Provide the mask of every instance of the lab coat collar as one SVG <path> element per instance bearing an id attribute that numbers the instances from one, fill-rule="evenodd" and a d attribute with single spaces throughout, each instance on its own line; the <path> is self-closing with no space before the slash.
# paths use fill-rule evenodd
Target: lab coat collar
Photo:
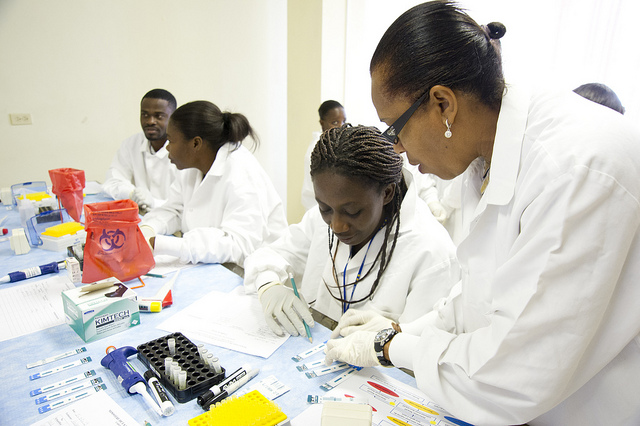
<path id="1" fill-rule="evenodd" d="M 235 143 L 228 142 L 226 143 L 218 149 L 214 162 L 206 175 L 219 176 L 223 176 L 226 169 L 227 160 L 229 156 L 235 149 L 239 150 L 244 148 L 241 145 L 237 147 Z"/>
<path id="2" fill-rule="evenodd" d="M 144 142 L 140 145 L 140 152 L 143 154 L 147 153 L 145 154 L 153 155 L 159 158 L 166 158 L 168 155 L 168 151 L 166 150 L 167 142 L 159 149 L 161 150 L 156 151 L 155 154 L 152 154 L 152 149 L 150 141 L 145 138 L 147 137 L 144 137 L 144 133 L 142 133 Z"/>
<path id="3" fill-rule="evenodd" d="M 518 86 L 508 86 L 500 110 L 492 155 L 489 180 L 488 185 L 478 207 L 483 211 L 486 204 L 505 205 L 509 203 L 513 197 L 520 164 L 522 146 L 527 120 L 530 95 L 529 91 L 526 87 Z"/>

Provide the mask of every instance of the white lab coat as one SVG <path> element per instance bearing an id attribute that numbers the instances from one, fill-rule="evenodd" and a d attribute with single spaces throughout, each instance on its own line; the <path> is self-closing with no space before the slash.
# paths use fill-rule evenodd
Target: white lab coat
<path id="1" fill-rule="evenodd" d="M 463 222 L 470 232 L 457 249 L 463 273 L 461 285 L 431 313 L 411 324 L 402 325 L 403 331 L 390 344 L 390 357 L 394 365 L 413 369 L 420 389 L 460 419 L 476 424 L 585 425 L 640 425 L 640 242 L 637 229 L 640 223 L 640 138 L 623 116 L 569 92 L 560 94 L 537 94 L 533 96 L 517 87 L 509 87 L 502 104 L 490 168 L 490 182 L 482 198 L 480 192 L 482 164 L 474 162 L 464 175 Z"/>
<path id="2" fill-rule="evenodd" d="M 169 160 L 166 145 L 156 152 L 152 154 L 150 143 L 146 138 L 143 132 L 139 132 L 123 141 L 114 158 L 107 172 L 105 181 L 103 185 L 103 192 L 115 199 L 128 199 L 133 190 L 138 187 L 150 192 L 153 198 L 153 207 L 158 207 L 168 198 L 170 187 L 176 176 L 177 168 Z"/>
<path id="3" fill-rule="evenodd" d="M 432 202 L 439 202 L 439 196 L 438 189 L 436 186 L 436 182 L 433 175 L 420 173 L 418 166 L 411 165 L 408 161 L 405 152 L 400 156 L 403 158 L 404 168 L 411 172 L 413 176 L 418 196 L 428 204 Z"/>
<path id="4" fill-rule="evenodd" d="M 231 262 L 242 265 L 245 257 L 263 244 L 275 241 L 287 227 L 283 205 L 269 177 L 255 158 L 244 146 L 235 149 L 234 144 L 228 143 L 220 148 L 213 164 L 204 178 L 198 169 L 193 168 L 180 171 L 171 189 L 169 200 L 162 206 L 151 211 L 144 216 L 141 224 L 151 226 L 158 235 L 155 241 L 154 255 L 165 254 L 177 256 L 184 262 L 222 263 Z M 183 234 L 182 238 L 167 236 L 180 230 Z"/>
<path id="5" fill-rule="evenodd" d="M 410 321 L 428 312 L 439 298 L 448 294 L 452 286 L 459 278 L 459 267 L 455 255 L 455 248 L 446 231 L 432 215 L 424 202 L 417 197 L 410 172 L 405 172 L 408 190 L 401 207 L 400 232 L 394 253 L 372 299 L 349 306 L 373 310 L 395 321 L 401 320 Z M 337 321 L 342 316 L 342 304 L 334 299 L 325 286 L 325 281 L 337 296 L 328 245 L 328 226 L 323 220 L 317 207 L 307 211 L 299 224 L 291 225 L 283 237 L 271 245 L 261 248 L 246 259 L 244 284 L 246 293 L 253 293 L 260 285 L 273 281 L 289 283 L 288 274 L 293 273 L 299 290 L 314 309 Z M 363 247 L 353 258 L 349 260 L 350 247 L 335 240 L 338 250 L 335 261 L 337 277 L 342 285 L 347 260 L 346 283 L 354 282 L 364 259 L 363 273 L 369 270 L 383 242 L 385 227 L 375 235 L 366 256 L 367 246 Z M 377 263 L 372 273 L 357 284 L 352 300 L 357 300 L 367 295 L 377 275 L 379 263 Z M 346 296 L 351 298 L 350 290 Z"/>

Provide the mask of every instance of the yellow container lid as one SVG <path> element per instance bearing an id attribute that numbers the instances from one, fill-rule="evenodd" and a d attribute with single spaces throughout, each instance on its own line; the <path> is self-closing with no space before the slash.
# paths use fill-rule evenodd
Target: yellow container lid
<path id="1" fill-rule="evenodd" d="M 46 198 L 52 198 L 51 195 L 46 192 L 42 191 L 41 192 L 37 192 L 31 193 L 26 194 L 26 198 L 29 200 L 34 201 L 41 201 Z M 20 195 L 16 198 L 20 199 L 23 199 L 23 195 Z"/>
<path id="2" fill-rule="evenodd" d="M 55 237 L 53 238 L 76 234 L 79 230 L 84 230 L 84 226 L 77 222 L 66 222 L 48 228 L 40 235 L 46 236 Z"/>

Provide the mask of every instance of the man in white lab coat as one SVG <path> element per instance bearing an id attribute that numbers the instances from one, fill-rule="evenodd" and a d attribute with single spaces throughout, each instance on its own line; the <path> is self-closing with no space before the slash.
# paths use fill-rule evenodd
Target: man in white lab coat
<path id="1" fill-rule="evenodd" d="M 176 167 L 170 163 L 165 145 L 167 141 L 166 130 L 169 118 L 177 106 L 175 97 L 168 91 L 161 89 L 153 89 L 144 95 L 141 102 L 140 115 L 141 126 L 143 131 L 135 134 L 123 141 L 107 172 L 106 180 L 103 186 L 103 191 L 115 199 L 124 199 L 129 198 L 136 202 L 142 211 L 148 210 L 159 206 L 165 202 L 168 197 L 170 186 L 174 179 L 177 172 Z"/>

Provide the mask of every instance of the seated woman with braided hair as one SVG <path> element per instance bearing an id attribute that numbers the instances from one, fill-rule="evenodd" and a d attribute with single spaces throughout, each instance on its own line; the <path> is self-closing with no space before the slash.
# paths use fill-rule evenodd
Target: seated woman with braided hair
<path id="1" fill-rule="evenodd" d="M 415 319 L 428 312 L 440 297 L 447 295 L 460 273 L 454 246 L 447 232 L 431 214 L 428 207 L 418 196 L 410 173 L 403 170 L 403 160 L 394 152 L 392 144 L 374 127 L 345 125 L 325 131 L 312 152 L 310 173 L 318 206 L 307 211 L 300 223 L 290 226 L 280 239 L 257 250 L 245 260 L 245 292 L 258 292 L 267 322 L 276 334 L 283 335 L 282 328 L 292 335 L 305 334 L 303 318 L 311 327 L 314 323 L 306 299 L 318 321 L 332 329 L 346 311 L 357 306 L 359 315 L 380 314 L 389 322 Z M 296 297 L 290 285 L 290 278 L 295 278 L 302 301 Z"/>

